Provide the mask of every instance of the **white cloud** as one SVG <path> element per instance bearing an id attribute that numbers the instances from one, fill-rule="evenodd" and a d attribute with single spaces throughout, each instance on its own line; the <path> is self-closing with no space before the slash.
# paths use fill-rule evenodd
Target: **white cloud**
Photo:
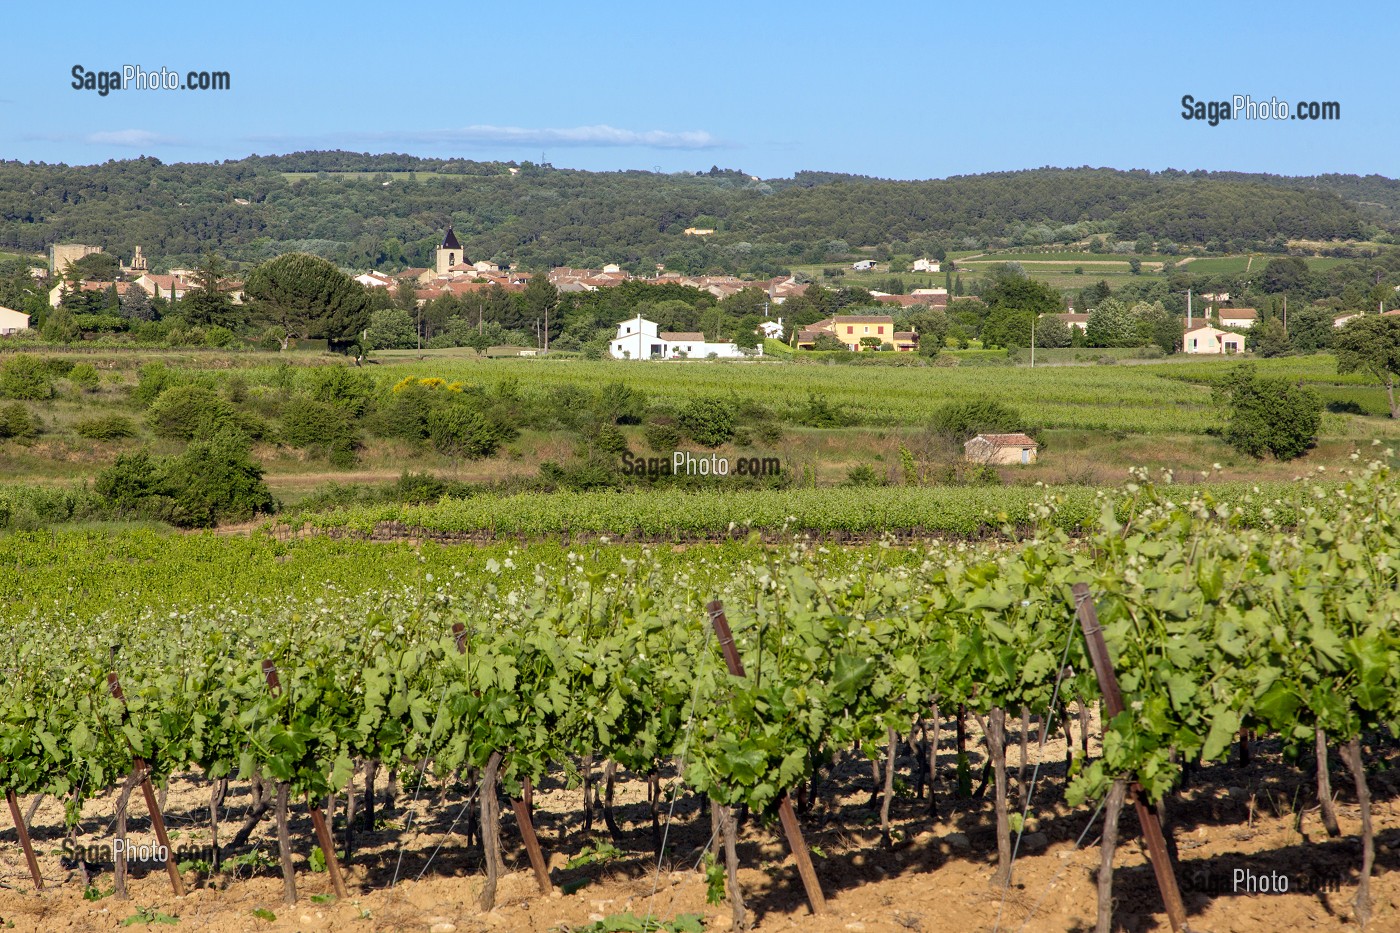
<path id="1" fill-rule="evenodd" d="M 137 147 L 161 144 L 169 145 L 180 144 L 179 140 L 146 130 L 136 129 L 126 129 L 122 130 L 94 132 L 84 137 L 83 141 L 92 144 L 126 146 Z"/>
<path id="2" fill-rule="evenodd" d="M 705 149 L 720 146 L 719 141 L 706 131 L 629 130 L 601 124 L 566 128 L 532 128 L 486 125 L 473 125 L 461 128 L 402 134 L 406 138 L 421 141 L 436 141 L 489 144 L 572 147 L 637 147 L 679 149 Z"/>

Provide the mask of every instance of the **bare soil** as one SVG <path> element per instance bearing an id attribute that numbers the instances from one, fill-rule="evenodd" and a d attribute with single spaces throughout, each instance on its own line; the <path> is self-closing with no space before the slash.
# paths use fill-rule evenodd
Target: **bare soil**
<path id="1" fill-rule="evenodd" d="M 556 888 L 548 895 L 538 892 L 509 806 L 502 806 L 506 863 L 495 910 L 483 913 L 477 903 L 484 881 L 479 845 L 468 847 L 463 834 L 475 785 L 428 780 L 416 792 L 408 772 L 393 804 L 379 799 L 375 828 L 356 827 L 347 901 L 335 902 L 327 874 L 309 868 L 313 837 L 304 806 L 293 806 L 292 837 L 297 860 L 299 903 L 285 905 L 270 815 L 246 845 L 224 859 L 260 849 L 265 864 L 216 873 L 185 871 L 189 894 L 175 898 L 161 864 L 133 863 L 129 901 L 111 897 L 111 864 L 98 865 L 90 901 L 75 865 L 61 860 L 64 832 L 62 802 L 44 800 L 33 830 L 47 891 L 35 894 L 12 828 L 0 833 L 0 927 L 34 931 L 120 929 L 142 909 L 177 919 L 179 928 L 220 931 L 580 931 L 608 915 L 703 915 L 707 930 L 730 930 L 730 904 L 709 904 L 701 854 L 710 841 L 710 822 L 689 792 L 662 802 L 668 854 L 657 865 L 644 780 L 620 773 L 615 807 L 622 835 L 612 840 L 598 812 L 585 833 L 581 790 L 560 770 L 535 790 L 535 821 Z M 981 798 L 957 798 L 951 723 L 945 721 L 935 783 L 937 816 L 912 791 L 914 760 L 906 748 L 899 761 L 890 846 L 882 845 L 871 763 L 851 753 L 820 773 L 803 827 L 828 904 L 827 915 L 810 916 L 796 869 L 776 822 L 750 818 L 739 833 L 740 883 L 758 931 L 1086 931 L 1094 929 L 1100 821 L 1092 807 L 1070 808 L 1063 799 L 1064 741 L 1051 739 L 1040 754 L 1032 736 L 1028 786 L 1038 760 L 1043 762 L 1010 887 L 990 884 L 997 860 L 990 786 Z M 1200 771 L 1167 807 L 1192 931 L 1247 933 L 1357 929 L 1352 908 L 1359 871 L 1359 816 L 1350 776 L 1334 762 L 1333 779 L 1343 836 L 1329 840 L 1318 818 L 1310 763 L 1285 764 L 1271 743 L 1261 742 L 1250 766 L 1221 765 Z M 1369 748 L 1377 843 L 1370 931 L 1400 931 L 1400 816 L 1394 770 L 1400 751 L 1388 741 Z M 1124 808 L 1115 866 L 1115 931 L 1169 930 L 1131 806 Z M 164 807 L 177 848 L 209 845 L 208 784 L 194 776 L 174 778 Z M 115 794 L 86 804 L 78 841 L 85 845 L 110 841 Z M 249 808 L 249 786 L 233 782 L 218 831 L 226 846 Z M 1236 871 L 1288 879 L 1288 893 L 1235 891 Z M 1009 717 L 1008 768 L 1015 812 L 1020 810 L 1018 721 Z M 585 846 L 613 842 L 621 854 L 601 863 L 568 867 Z M 138 793 L 129 816 L 132 843 L 155 842 Z M 983 758 L 975 726 L 969 721 L 972 786 L 979 784 Z M 337 840 L 344 846 L 343 798 L 337 816 Z"/>

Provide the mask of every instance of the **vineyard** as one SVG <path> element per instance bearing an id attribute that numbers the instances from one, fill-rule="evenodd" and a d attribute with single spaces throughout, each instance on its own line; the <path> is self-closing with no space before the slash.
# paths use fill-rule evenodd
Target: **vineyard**
<path id="1" fill-rule="evenodd" d="M 672 489 L 629 492 L 568 492 L 451 498 L 423 506 L 390 505 L 346 508 L 310 516 L 305 523 L 311 528 L 367 535 L 515 536 L 578 535 L 645 540 L 685 540 L 742 536 L 752 531 L 865 537 L 879 535 L 977 537 L 997 536 L 1046 521 L 1067 532 L 1079 532 L 1096 519 L 1113 494 L 1093 487 L 931 487 L 822 488 L 754 491 L 691 491 Z M 1253 526 L 1296 523 L 1306 509 L 1331 509 L 1331 498 L 1316 494 L 1331 483 L 1302 487 L 1294 483 L 1216 483 L 1211 495 L 1239 506 L 1239 520 Z M 1125 500 L 1114 508 L 1129 508 Z"/>
<path id="2" fill-rule="evenodd" d="M 63 826 L 45 828 L 44 846 L 112 844 L 90 813 L 116 791 L 115 838 L 125 833 L 127 803 L 142 780 L 198 782 L 214 829 L 226 800 L 246 798 L 251 830 L 265 813 L 276 825 L 276 857 L 249 857 L 248 833 L 212 840 L 210 860 L 171 866 L 172 886 L 208 887 L 226 864 L 283 878 L 283 899 L 305 901 L 310 866 L 327 870 L 317 904 L 344 903 L 409 876 L 432 875 L 438 848 L 466 850 L 473 911 L 490 911 L 505 888 L 500 793 L 506 797 L 541 891 L 588 897 L 545 858 L 530 815 L 536 788 L 582 785 L 582 810 L 562 821 L 590 833 L 596 807 L 611 831 L 613 778 L 628 774 L 647 785 L 654 853 L 638 867 L 651 879 L 693 863 L 739 926 L 751 921 L 739 875 L 738 823 L 779 820 L 797 869 L 774 869 L 819 912 L 823 891 L 849 885 L 801 835 L 819 830 L 824 780 L 865 760 L 881 775 L 878 850 L 900 852 L 889 814 L 901 757 L 931 813 L 972 795 L 979 778 L 994 800 L 985 870 L 1000 929 L 1022 929 L 1041 907 L 1035 896 L 1011 899 L 1021 846 L 1051 812 L 1073 815 L 1075 848 L 1102 836 L 1107 866 L 1126 793 L 1159 816 L 1236 749 L 1277 748 L 1290 793 L 1315 800 L 1334 835 L 1332 771 L 1360 811 L 1360 844 L 1334 913 L 1393 930 L 1396 905 L 1369 892 L 1378 844 L 1371 797 L 1388 802 L 1396 788 L 1380 768 L 1393 757 L 1400 707 L 1400 494 L 1388 469 L 1374 464 L 1340 484 L 1303 484 L 1285 504 L 1274 490 L 1227 495 L 1139 480 L 1114 498 L 1046 497 L 1028 508 L 1014 547 L 961 543 L 840 549 L 750 542 L 682 549 L 546 544 L 461 550 L 318 540 L 285 544 L 266 539 L 34 536 L 6 542 L 0 711 L 0 782 L 21 825 L 23 803 L 42 797 L 63 802 Z M 402 824 L 397 858 L 354 874 L 354 802 L 382 776 L 436 828 L 428 840 Z M 103 893 L 92 865 L 46 859 L 4 871 L 8 887 L 69 885 Z M 656 898 L 590 930 L 700 930 L 704 918 L 658 911 Z M 1124 700 L 1122 712 L 1102 692 L 1085 636 L 1095 611 Z M 1056 731 L 1071 761 L 1026 779 L 1026 746 Z M 701 824 L 696 850 L 675 851 L 671 823 Z M 946 756 L 955 730 L 958 772 L 953 781 L 927 763 Z M 1100 924 L 1112 909 L 1112 870 L 1098 875 Z M 551 510 L 575 520 L 587 506 L 555 498 Z M 300 811 L 310 812 L 316 836 L 289 831 Z M 1006 752 L 1019 719 L 1020 774 Z M 24 865 L 8 833 L 4 865 Z M 596 530 L 620 527 L 617 514 L 601 516 Z M 448 514 L 443 527 L 484 527 Z"/>

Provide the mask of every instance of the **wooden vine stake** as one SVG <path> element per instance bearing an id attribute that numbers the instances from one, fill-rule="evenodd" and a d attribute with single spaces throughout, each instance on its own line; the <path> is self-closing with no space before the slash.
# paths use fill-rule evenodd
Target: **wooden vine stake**
<path id="1" fill-rule="evenodd" d="M 1155 812 L 1148 806 L 1141 786 L 1134 781 L 1132 785 L 1133 800 L 1148 850 L 1151 863 L 1173 932 L 1188 931 L 1186 913 L 1160 822 Z M 1105 723 L 1124 710 L 1122 696 L 1087 584 L 1077 583 L 1072 587 L 1077 613 L 1105 704 Z M 1100 897 L 1101 910 L 1104 902 L 1102 887 Z"/>
<path id="2" fill-rule="evenodd" d="M 26 823 L 20 810 L 16 794 L 12 791 L 6 790 L 6 797 L 11 816 L 16 826 L 18 836 L 25 854 L 26 861 L 33 881 L 37 891 L 44 891 L 43 881 Z"/>
<path id="3" fill-rule="evenodd" d="M 348 895 L 333 839 L 321 809 L 313 804 L 308 795 L 307 804 L 319 846 L 322 851 L 335 895 L 340 900 L 346 900 Z M 290 865 L 289 843 L 286 818 L 288 786 L 284 781 L 278 785 L 277 808 L 278 833 L 284 873 L 285 892 L 288 903 L 296 903 L 295 877 Z M 274 696 L 279 695 L 282 689 L 275 662 L 269 659 L 263 662 L 262 669 L 269 691 Z"/>
<path id="4" fill-rule="evenodd" d="M 183 896 L 186 892 L 167 830 L 149 775 L 149 767 L 144 758 L 138 756 L 133 758 L 133 776 L 140 774 L 140 785 L 154 831 L 158 841 L 166 853 L 165 865 L 174 893 L 178 896 Z M 124 695 L 116 672 L 108 672 L 108 686 L 110 695 L 125 706 Z"/>
<path id="5" fill-rule="evenodd" d="M 523 795 L 521 798 L 511 798 L 512 808 L 516 816 L 519 829 L 541 893 L 548 894 L 554 889 L 531 816 L 531 806 L 529 800 Z M 463 623 L 453 623 L 452 630 L 455 644 L 459 654 L 466 654 L 466 632 Z M 484 798 L 489 787 L 484 780 L 480 792 Z M 527 795 L 531 791 L 528 779 L 524 785 L 524 791 Z M 494 770 L 493 780 L 489 788 L 494 794 Z M 493 757 L 499 758 L 499 753 L 493 753 Z"/>
<path id="6" fill-rule="evenodd" d="M 779 816 L 787 841 L 792 852 L 813 914 L 822 916 L 826 911 L 825 899 L 789 795 L 785 789 L 779 801 Z M 734 676 L 741 678 L 745 677 L 745 672 L 737 651 L 722 603 L 718 599 L 707 604 L 706 609 L 716 634 L 729 672 Z"/>

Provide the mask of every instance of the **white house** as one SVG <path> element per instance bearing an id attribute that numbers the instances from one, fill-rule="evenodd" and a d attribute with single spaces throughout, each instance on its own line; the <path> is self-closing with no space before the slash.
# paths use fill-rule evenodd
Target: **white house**
<path id="1" fill-rule="evenodd" d="M 733 343 L 707 342 L 701 332 L 658 332 L 656 323 L 639 316 L 618 324 L 618 331 L 610 346 L 610 354 L 617 359 L 645 360 L 650 359 L 706 359 L 712 354 L 719 358 L 742 358 L 749 355 Z M 761 346 L 754 351 L 756 356 L 762 354 Z"/>
<path id="2" fill-rule="evenodd" d="M 761 330 L 765 338 L 782 340 L 784 333 L 783 321 L 781 317 L 774 320 L 765 320 L 759 324 L 759 330 Z"/>
<path id="3" fill-rule="evenodd" d="M 861 260 L 856 262 L 852 266 L 853 270 L 858 271 L 874 271 L 878 263 L 874 260 Z"/>
<path id="4" fill-rule="evenodd" d="M 354 277 L 355 281 L 364 286 L 369 288 L 382 287 L 386 288 L 394 284 L 394 280 L 389 276 L 377 271 L 370 271 Z"/>
<path id="5" fill-rule="evenodd" d="M 1343 327 L 1347 323 L 1355 318 L 1362 316 L 1363 312 L 1357 311 L 1349 311 L 1334 317 L 1333 322 L 1333 326 L 1337 328 Z"/>
<path id="6" fill-rule="evenodd" d="M 1250 308 L 1231 308 L 1229 309 L 1220 309 L 1217 314 L 1221 326 L 1248 329 L 1253 327 L 1259 318 L 1256 309 Z"/>
<path id="7" fill-rule="evenodd" d="M 29 315 L 4 307 L 0 307 L 0 336 L 15 334 L 29 329 Z"/>
<path id="8" fill-rule="evenodd" d="M 1049 315 L 1060 320 L 1070 329 L 1076 329 L 1083 333 L 1087 333 L 1087 327 L 1090 315 L 1087 313 L 1066 312 Z"/>
<path id="9" fill-rule="evenodd" d="M 914 261 L 912 268 L 913 272 L 937 273 L 941 271 L 941 266 L 939 261 L 933 260 L 926 258 L 921 258 Z"/>
<path id="10" fill-rule="evenodd" d="M 1242 352 L 1245 345 L 1245 339 L 1243 335 L 1221 330 L 1209 325 L 1202 325 L 1184 333 L 1183 349 L 1186 354 L 1233 354 Z"/>

